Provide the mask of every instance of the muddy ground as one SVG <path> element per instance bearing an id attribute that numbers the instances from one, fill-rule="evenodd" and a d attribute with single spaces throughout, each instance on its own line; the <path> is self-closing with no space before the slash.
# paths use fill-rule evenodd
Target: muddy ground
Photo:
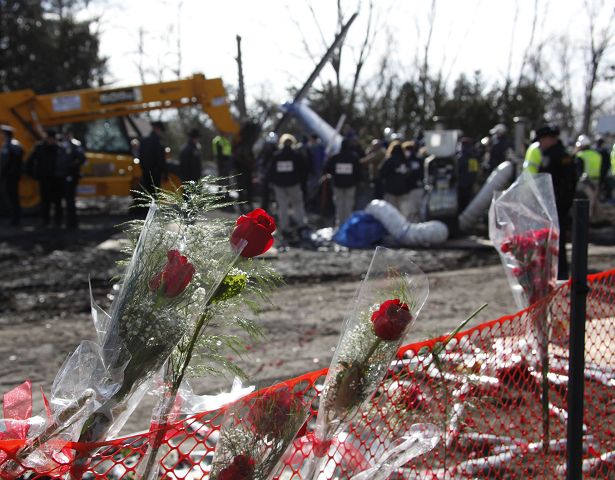
<path id="1" fill-rule="evenodd" d="M 0 394 L 28 378 L 49 393 L 56 371 L 82 339 L 94 339 L 95 335 L 90 316 L 88 277 L 92 283 L 94 295 L 104 309 L 111 304 L 111 280 L 118 272 L 115 262 L 120 257 L 118 242 L 122 235 L 116 226 L 130 218 L 127 212 L 115 205 L 81 210 L 82 226 L 78 231 L 40 229 L 33 218 L 27 218 L 24 228 L 18 230 L 0 225 Z M 279 250 L 268 259 L 285 278 L 287 284 L 273 295 L 274 306 L 266 308 L 258 318 L 266 334 L 266 340 L 252 346 L 248 356 L 241 361 L 253 384 L 261 386 L 327 366 L 340 333 L 340 326 L 362 276 L 368 266 L 373 252 L 364 250 L 345 251 L 291 248 Z M 440 335 L 451 330 L 482 303 L 490 304 L 472 323 L 482 322 L 517 311 L 495 251 L 478 237 L 459 241 L 452 241 L 437 249 L 400 250 L 428 273 L 431 293 L 420 317 L 408 337 L 408 342 Z M 598 271 L 615 268 L 615 246 L 591 246 L 590 251 L 590 270 Z M 199 378 L 191 381 L 197 393 L 213 393 L 229 387 L 230 379 Z M 147 428 L 152 398 L 146 398 L 145 403 L 125 428 L 126 432 Z M 40 394 L 35 399 L 40 406 Z"/>

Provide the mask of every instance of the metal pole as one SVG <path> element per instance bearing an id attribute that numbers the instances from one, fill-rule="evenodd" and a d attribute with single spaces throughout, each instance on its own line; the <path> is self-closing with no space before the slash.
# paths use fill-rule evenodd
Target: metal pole
<path id="1" fill-rule="evenodd" d="M 295 96 L 292 103 L 298 102 L 304 98 L 314 82 L 328 62 L 330 58 L 344 39 L 350 27 L 358 15 L 356 11 L 350 18 L 346 24 L 342 26 L 340 33 L 335 38 L 331 45 L 307 80 Z M 280 131 L 289 117 L 288 112 L 285 112 L 274 127 L 273 131 L 277 133 Z"/>
<path id="2" fill-rule="evenodd" d="M 567 480 L 578 480 L 582 478 L 583 411 L 584 407 L 584 372 L 586 297 L 588 292 L 587 279 L 587 262 L 589 211 L 589 203 L 587 199 L 575 199 L 573 209 L 572 266 L 570 327 L 569 350 L 568 414 L 567 435 Z"/>

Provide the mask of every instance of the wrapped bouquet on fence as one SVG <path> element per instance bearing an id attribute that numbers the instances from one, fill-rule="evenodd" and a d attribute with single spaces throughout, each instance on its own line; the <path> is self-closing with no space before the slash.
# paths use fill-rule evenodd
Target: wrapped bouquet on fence
<path id="1" fill-rule="evenodd" d="M 253 278 L 245 271 L 235 269 L 239 259 L 258 255 L 270 248 L 275 224 L 262 210 L 240 218 L 234 228 L 227 221 L 209 218 L 204 223 L 202 215 L 222 204 L 222 194 L 209 192 L 205 181 L 186 186 L 184 194 L 159 192 L 158 201 L 152 203 L 145 221 L 135 221 L 128 233 L 134 241 L 121 283 L 108 314 L 92 301 L 92 313 L 99 342 L 82 342 L 61 368 L 54 381 L 47 423 L 36 432 L 31 430 L 28 438 L 13 460 L 4 464 L 1 469 L 16 475 L 23 466 L 45 468 L 70 463 L 72 478 L 80 478 L 91 453 L 86 450 L 71 455 L 62 445 L 74 440 L 87 444 L 98 442 L 117 434 L 148 389 L 155 374 L 170 360 L 167 370 L 173 373 L 175 395 L 180 386 L 195 348 L 204 341 L 210 366 L 230 366 L 223 353 L 225 348 L 239 349 L 237 337 L 225 333 L 231 324 L 235 325 L 236 315 L 230 315 L 215 325 L 215 331 L 203 337 L 203 329 L 211 322 L 214 305 L 239 294 Z M 257 330 L 253 324 L 241 321 L 238 326 L 252 333 Z M 267 276 L 258 274 L 253 277 L 262 279 Z"/>
<path id="2" fill-rule="evenodd" d="M 540 368 L 542 375 L 543 430 L 545 445 L 548 445 L 549 420 L 548 389 L 548 375 L 549 365 L 548 350 L 551 328 L 548 300 L 556 286 L 559 230 L 559 224 L 551 176 L 547 174 L 532 175 L 524 172 L 507 190 L 495 195 L 489 213 L 489 235 L 499 253 L 518 308 L 523 309 L 533 304 L 538 305 L 532 316 L 526 337 L 527 346 L 521 349 L 525 357 L 534 368 Z"/>
<path id="3" fill-rule="evenodd" d="M 237 479 L 264 480 L 270 479 L 276 471 L 284 453 L 292 443 L 300 429 L 304 424 L 309 414 L 309 407 L 314 398 L 301 392 L 293 391 L 293 387 L 282 384 L 259 392 L 259 396 L 250 396 L 231 405 L 221 428 L 220 437 L 215 453 L 209 478 L 213 480 L 233 480 Z"/>
<path id="4" fill-rule="evenodd" d="M 401 252 L 377 247 L 367 273 L 358 291 L 354 304 L 344 324 L 342 333 L 326 378 L 320 401 L 313 442 L 313 455 L 306 468 L 308 473 L 302 474 L 303 478 L 318 478 L 321 462 L 316 459 L 326 457 L 332 438 L 339 434 L 354 418 L 364 404 L 370 400 L 388 370 L 390 362 L 395 356 L 406 334 L 417 317 L 427 297 L 429 288 L 425 274 Z"/>

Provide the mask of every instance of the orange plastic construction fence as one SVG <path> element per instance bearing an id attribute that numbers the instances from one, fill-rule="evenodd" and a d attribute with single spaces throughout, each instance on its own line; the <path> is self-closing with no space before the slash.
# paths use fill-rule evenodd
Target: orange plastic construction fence
<path id="1" fill-rule="evenodd" d="M 320 478 L 347 479 L 376 462 L 399 435 L 415 423 L 433 423 L 442 431 L 442 439 L 432 452 L 416 459 L 398 471 L 396 478 L 419 479 L 464 478 L 565 478 L 567 405 L 568 333 L 570 282 L 556 290 L 552 296 L 518 313 L 479 325 L 456 335 L 437 356 L 432 355 L 434 347 L 442 344 L 444 337 L 403 347 L 369 406 L 332 446 Z M 588 276 L 585 366 L 584 458 L 583 467 L 585 478 L 615 478 L 615 270 Z M 199 479 L 207 477 L 224 414 L 223 410 L 200 413 L 176 423 L 166 432 L 160 464 L 162 477 L 169 479 Z M 152 435 L 145 433 L 101 443 L 82 476 L 87 479 L 133 479 Z M 314 398 L 309 421 L 301 436 L 312 429 L 317 409 L 317 393 L 327 370 L 319 370 L 285 382 L 295 393 Z M 295 440 L 296 449 L 279 478 L 300 480 L 306 436 Z M 71 466 L 60 463 L 45 471 L 25 467 L 20 479 L 62 478 Z M 541 314 L 551 328 L 547 351 L 534 341 L 530 327 Z M 21 444 L 17 441 L 0 441 L 0 463 L 8 461 Z M 64 449 L 82 452 L 92 451 L 92 445 L 69 444 Z M 546 384 L 548 396 L 541 395 Z"/>

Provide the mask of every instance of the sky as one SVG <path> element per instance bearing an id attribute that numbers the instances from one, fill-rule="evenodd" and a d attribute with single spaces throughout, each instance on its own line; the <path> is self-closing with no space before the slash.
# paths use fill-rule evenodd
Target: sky
<path id="1" fill-rule="evenodd" d="M 200 71 L 208 77 L 220 77 L 233 87 L 237 84 L 236 35 L 241 35 L 245 83 L 249 103 L 253 97 L 264 96 L 282 102 L 288 98 L 288 88 L 301 86 L 326 48 L 323 37 L 331 43 L 336 31 L 336 2 L 332 0 L 122 0 L 103 0 L 93 3 L 83 15 L 100 16 L 101 52 L 108 57 L 109 79 L 116 86 L 141 83 L 138 66 L 139 62 L 148 70 L 146 81 L 175 79 L 178 62 L 178 40 L 181 52 L 180 74 L 184 77 Z M 432 69 L 441 69 L 450 84 L 462 72 L 470 74 L 478 69 L 489 83 L 503 81 L 509 68 L 513 78 L 517 77 L 524 53 L 530 41 L 534 4 L 540 13 L 533 44 L 547 42 L 547 50 L 555 56 L 559 45 L 558 36 L 565 32 L 572 39 L 572 87 L 578 97 L 582 89 L 583 65 L 581 43 L 587 40 L 587 10 L 582 0 L 434 0 L 435 16 L 429 60 Z M 386 55 L 401 77 L 414 74 L 417 55 L 422 57 L 427 37 L 432 0 L 375 0 L 374 24 L 376 34 L 363 78 L 377 82 L 381 58 Z M 359 16 L 349 31 L 347 42 L 350 48 L 342 62 L 344 76 L 349 82 L 357 51 L 365 35 L 369 0 L 341 0 L 347 17 L 359 7 Z M 603 27 L 609 18 L 609 1 L 589 0 L 602 7 L 599 22 Z M 326 67 L 322 79 L 332 78 L 332 68 Z M 602 85 L 602 94 L 613 92 L 613 85 Z M 140 36 L 144 54 L 138 55 Z M 608 53 L 611 59 L 615 58 L 613 49 Z"/>

